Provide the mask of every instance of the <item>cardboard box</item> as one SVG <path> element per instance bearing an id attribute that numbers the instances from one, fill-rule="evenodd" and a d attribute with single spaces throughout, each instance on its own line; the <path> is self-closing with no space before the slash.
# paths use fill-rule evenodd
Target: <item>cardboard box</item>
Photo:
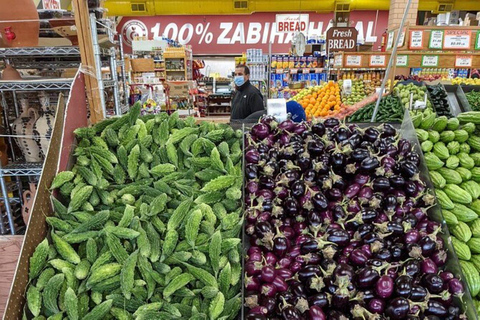
<path id="1" fill-rule="evenodd" d="M 140 59 L 131 59 L 131 66 L 133 71 L 136 72 L 154 72 L 155 68 L 155 64 L 153 59 L 149 59 L 144 58 Z"/>
<path id="2" fill-rule="evenodd" d="M 166 85 L 170 86 L 169 87 L 169 96 L 172 97 L 178 96 L 179 97 L 188 97 L 189 95 L 189 91 L 194 88 L 194 81 L 181 81 L 175 82 L 171 81 L 173 82 L 166 82 Z"/>
<path id="3" fill-rule="evenodd" d="M 460 11 L 456 10 L 454 10 L 450 12 L 448 21 L 446 22 L 450 25 L 457 25 L 459 22 L 460 15 Z"/>
<path id="4" fill-rule="evenodd" d="M 29 260 L 38 244 L 47 236 L 48 227 L 45 221 L 45 217 L 53 215 L 50 200 L 50 192 L 46 186 L 50 186 L 57 172 L 66 170 L 74 147 L 74 141 L 75 137 L 73 132 L 76 128 L 87 126 L 87 109 L 85 95 L 85 83 L 83 74 L 78 72 L 72 85 L 69 96 L 60 98 L 57 108 L 54 127 L 50 145 L 38 186 L 38 189 L 31 212 L 30 219 L 24 239 L 19 258 L 5 313 L 3 319 L 6 320 L 15 320 L 22 319 L 23 307 L 25 303 L 25 293 L 28 283 Z"/>

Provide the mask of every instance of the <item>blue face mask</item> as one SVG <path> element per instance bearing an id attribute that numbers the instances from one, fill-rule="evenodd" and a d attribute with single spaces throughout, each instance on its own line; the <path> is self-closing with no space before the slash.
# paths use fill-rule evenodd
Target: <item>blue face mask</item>
<path id="1" fill-rule="evenodd" d="M 236 76 L 235 75 L 234 82 L 237 87 L 241 87 L 245 82 L 244 76 Z"/>

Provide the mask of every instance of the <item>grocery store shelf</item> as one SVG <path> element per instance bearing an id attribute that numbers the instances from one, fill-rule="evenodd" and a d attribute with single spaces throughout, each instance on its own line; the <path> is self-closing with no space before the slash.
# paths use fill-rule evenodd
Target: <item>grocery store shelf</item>
<path id="1" fill-rule="evenodd" d="M 0 48 L 0 58 L 19 57 L 33 57 L 37 56 L 39 57 L 52 56 L 56 57 L 61 56 L 66 57 L 70 56 L 79 57 L 80 53 L 79 47 L 75 46 L 67 46 L 63 47 L 41 47 L 7 48 Z"/>
<path id="2" fill-rule="evenodd" d="M 114 87 L 115 85 L 115 81 L 113 80 L 103 80 L 104 86 L 106 88 Z"/>
<path id="3" fill-rule="evenodd" d="M 41 162 L 39 163 L 15 163 L 9 164 L 6 166 L 0 169 L 0 174 L 4 176 L 40 176 L 42 172 L 43 163 Z"/>
<path id="4" fill-rule="evenodd" d="M 56 79 L 51 79 L 29 80 L 20 80 L 16 81 L 8 80 L 0 80 L 0 91 L 8 91 L 17 90 L 21 91 L 50 90 L 69 90 L 74 79 L 68 78 L 58 78 Z"/>
<path id="5" fill-rule="evenodd" d="M 181 69 L 177 70 L 173 69 L 166 69 L 167 72 L 185 72 L 185 69 Z"/>

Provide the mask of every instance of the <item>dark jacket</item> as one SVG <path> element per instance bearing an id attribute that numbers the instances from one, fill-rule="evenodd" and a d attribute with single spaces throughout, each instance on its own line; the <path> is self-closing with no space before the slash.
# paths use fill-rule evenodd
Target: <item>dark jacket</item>
<path id="1" fill-rule="evenodd" d="M 233 97 L 232 101 L 232 105 L 231 120 L 239 120 L 247 118 L 251 114 L 258 111 L 264 110 L 263 97 L 259 90 L 248 81 L 239 88 L 238 88 Z"/>

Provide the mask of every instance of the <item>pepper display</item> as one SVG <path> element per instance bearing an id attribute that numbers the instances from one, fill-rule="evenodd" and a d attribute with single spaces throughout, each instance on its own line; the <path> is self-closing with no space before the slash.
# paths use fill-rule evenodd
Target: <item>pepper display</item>
<path id="1" fill-rule="evenodd" d="M 378 112 L 376 117 L 375 122 L 401 122 L 404 115 L 404 111 L 402 107 L 398 98 L 389 94 L 388 96 L 382 98 L 380 103 Z M 372 118 L 376 103 L 371 103 L 364 107 L 365 108 L 360 109 L 348 118 L 348 122 L 370 122 L 371 118 Z"/>
<path id="2" fill-rule="evenodd" d="M 465 95 L 472 110 L 476 111 L 480 111 L 480 92 L 478 91 L 473 90 L 469 92 L 465 94 Z"/>
<path id="3" fill-rule="evenodd" d="M 453 117 L 450 108 L 448 101 L 447 94 L 441 84 L 436 85 L 428 86 L 427 86 L 430 96 L 430 100 L 432 101 L 434 109 L 439 116 L 445 116 L 449 118 Z"/>

